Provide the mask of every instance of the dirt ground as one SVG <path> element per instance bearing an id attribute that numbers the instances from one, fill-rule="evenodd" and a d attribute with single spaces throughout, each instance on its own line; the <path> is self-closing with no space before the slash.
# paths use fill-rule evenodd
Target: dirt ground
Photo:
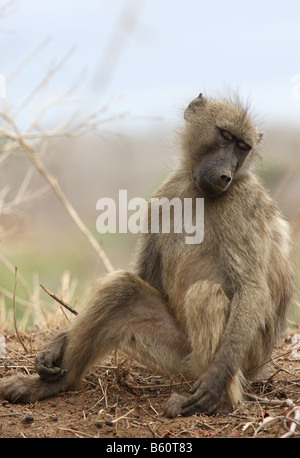
<path id="1" fill-rule="evenodd" d="M 157 438 L 161 439 L 208 438 L 259 438 L 300 437 L 300 351 L 297 347 L 300 341 L 300 336 L 297 331 L 288 334 L 274 355 L 268 380 L 254 382 L 250 387 L 251 399 L 242 403 L 235 412 L 228 415 L 219 414 L 214 416 L 198 415 L 168 419 L 163 416 L 163 405 L 172 390 L 188 390 L 190 382 L 180 377 L 172 380 L 150 371 L 133 361 L 126 360 L 126 356 L 117 351 L 99 365 L 95 365 L 83 381 L 82 391 L 62 393 L 55 397 L 28 405 L 12 404 L 0 399 L 0 438 L 108 438 L 112 439 L 125 438 Z M 6 353 L 5 358 L 0 359 L 0 377 L 6 377 L 15 372 L 26 373 L 34 372 L 34 355 L 51 336 L 51 332 L 33 332 L 21 336 L 26 352 L 15 334 L 6 335 Z"/>

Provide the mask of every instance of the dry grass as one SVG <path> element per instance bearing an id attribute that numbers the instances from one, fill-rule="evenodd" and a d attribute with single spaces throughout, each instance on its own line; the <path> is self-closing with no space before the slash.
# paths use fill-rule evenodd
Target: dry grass
<path id="1" fill-rule="evenodd" d="M 248 399 L 240 405 L 236 411 L 228 415 L 178 417 L 173 420 L 163 417 L 163 406 L 171 390 L 188 391 L 191 381 L 187 381 L 180 377 L 171 380 L 156 373 L 151 372 L 136 362 L 129 360 L 120 352 L 115 352 L 90 370 L 83 383 L 82 391 L 63 393 L 53 398 L 25 406 L 0 403 L 0 437 L 54 437 L 163 438 L 175 439 L 182 438 L 218 437 L 233 438 L 261 438 L 300 437 L 299 405 L 300 401 L 300 368 L 299 335 L 290 332 L 275 354 L 271 366 L 271 372 L 268 379 L 254 382 L 250 385 Z M 26 344 L 27 353 L 20 344 L 15 334 L 8 334 L 6 338 L 6 358 L 0 360 L 1 373 L 3 377 L 19 372 L 29 374 L 34 372 L 34 358 L 36 352 L 53 334 L 48 330 L 22 334 L 22 338 Z M 33 418 L 26 421 L 27 416 Z"/>

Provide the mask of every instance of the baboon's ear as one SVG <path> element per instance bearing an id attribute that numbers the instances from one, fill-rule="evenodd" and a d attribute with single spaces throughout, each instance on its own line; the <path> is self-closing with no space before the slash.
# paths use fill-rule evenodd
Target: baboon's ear
<path id="1" fill-rule="evenodd" d="M 191 102 L 186 109 L 184 113 L 184 118 L 186 121 L 190 121 L 195 113 L 196 113 L 197 108 L 205 105 L 207 101 L 205 97 L 204 97 L 202 93 L 200 93 L 198 97 Z"/>

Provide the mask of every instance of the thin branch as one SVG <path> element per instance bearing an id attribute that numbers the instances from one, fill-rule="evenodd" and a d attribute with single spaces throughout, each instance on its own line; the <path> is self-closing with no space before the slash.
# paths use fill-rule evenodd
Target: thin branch
<path id="1" fill-rule="evenodd" d="M 56 179 L 47 169 L 39 159 L 31 145 L 26 141 L 12 118 L 7 114 L 2 112 L 0 114 L 8 123 L 13 129 L 16 135 L 9 137 L 18 142 L 18 143 L 24 150 L 26 154 L 41 174 L 50 185 L 58 199 L 61 203 L 77 227 L 87 239 L 99 256 L 108 272 L 114 271 L 113 267 L 105 253 L 95 238 L 85 225 L 63 192 Z"/>
<path id="2" fill-rule="evenodd" d="M 291 399 L 280 400 L 276 399 L 272 399 L 264 398 L 250 394 L 249 392 L 247 395 L 247 398 L 252 401 L 257 402 L 261 404 L 265 404 L 273 406 L 288 407 L 294 407 L 295 405 Z"/>
<path id="3" fill-rule="evenodd" d="M 0 193 L 0 207 L 2 215 L 9 215 L 16 211 L 15 209 L 22 203 L 24 204 L 25 202 L 32 201 L 39 198 L 50 190 L 49 186 L 47 184 L 45 187 L 30 193 L 25 194 L 30 182 L 33 172 L 33 168 L 29 169 L 24 179 L 13 200 L 9 202 L 5 202 L 5 198 L 10 190 L 8 186 L 3 187 L 2 191 Z"/>
<path id="4" fill-rule="evenodd" d="M 112 423 L 115 423 L 124 418 L 125 418 L 132 413 L 135 409 L 133 407 L 132 409 L 128 411 L 128 412 L 121 416 L 113 420 L 112 419 Z"/>
<path id="5" fill-rule="evenodd" d="M 271 358 L 268 360 L 257 366 L 253 369 L 252 370 L 247 372 L 247 376 L 249 376 L 251 373 L 264 366 L 271 362 L 276 360 L 291 353 L 293 350 L 293 348 L 292 348 L 287 351 Z"/>
<path id="6" fill-rule="evenodd" d="M 49 36 L 28 56 L 21 63 L 7 78 L 6 80 L 6 84 L 8 84 L 21 72 L 23 68 L 27 66 L 30 61 L 35 57 L 36 57 L 39 52 L 51 41 L 52 37 L 50 36 Z"/>
<path id="7" fill-rule="evenodd" d="M 16 306 L 15 302 L 17 282 L 17 267 L 15 267 L 15 282 L 13 298 L 13 302 L 14 320 L 14 324 L 16 333 L 19 341 L 23 347 L 26 353 L 28 353 L 27 349 L 20 336 L 18 330 L 16 316 Z"/>
<path id="8" fill-rule="evenodd" d="M 65 63 L 75 51 L 76 47 L 74 45 L 58 63 L 51 68 L 46 75 L 37 85 L 29 95 L 22 102 L 14 113 L 15 116 L 26 106 L 28 105 L 29 101 L 31 101 L 35 96 L 37 94 L 41 91 L 41 89 L 47 85 L 55 73 L 59 73 L 57 72 L 63 67 Z"/>
<path id="9" fill-rule="evenodd" d="M 41 284 L 40 285 L 45 292 L 56 301 L 59 303 L 68 310 L 75 315 L 78 315 L 78 312 L 65 302 L 61 299 L 60 299 L 51 292 L 51 291 Z"/>
<path id="10" fill-rule="evenodd" d="M 296 427 L 300 425 L 300 408 L 296 406 L 287 414 L 285 415 L 280 415 L 272 417 L 266 417 L 254 432 L 254 437 L 256 437 L 261 430 L 268 424 L 272 423 L 278 420 L 281 420 L 285 422 L 290 422 L 291 424 L 289 431 L 281 436 L 281 438 L 287 438 L 293 436 L 295 433 Z M 293 413 L 294 414 L 294 418 L 293 418 L 289 416 Z"/>
<path id="11" fill-rule="evenodd" d="M 282 436 L 280 437 L 283 438 L 287 438 L 293 436 L 295 433 L 296 427 L 299 426 L 300 426 L 300 408 L 295 406 L 293 410 L 286 416 L 286 420 L 291 422 L 290 430 Z M 294 414 L 294 418 L 292 418 L 289 416 L 293 413 Z"/>

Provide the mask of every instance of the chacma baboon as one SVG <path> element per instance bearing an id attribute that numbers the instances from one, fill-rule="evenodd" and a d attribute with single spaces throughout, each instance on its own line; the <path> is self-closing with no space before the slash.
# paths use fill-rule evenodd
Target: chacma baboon
<path id="1" fill-rule="evenodd" d="M 219 100 L 209 99 L 200 94 L 185 110 L 181 139 L 182 159 L 154 196 L 160 198 L 204 198 L 204 238 L 200 244 L 186 244 L 183 233 L 144 233 L 140 235 L 132 271 L 117 271 L 104 277 L 94 289 L 86 306 L 68 327 L 62 330 L 36 358 L 37 375 L 17 375 L 1 379 L 0 395 L 11 402 L 33 402 L 56 394 L 61 391 L 78 389 L 81 379 L 93 362 L 117 347 L 127 352 L 141 362 L 169 374 L 183 374 L 196 380 L 190 394 L 171 396 L 166 405 L 166 415 L 173 417 L 179 414 L 185 416 L 200 412 L 211 414 L 232 410 L 242 398 L 245 378 L 255 378 L 270 356 L 273 348 L 283 329 L 286 315 L 293 294 L 293 277 L 290 259 L 289 227 L 252 169 L 257 155 L 256 148 L 261 136 L 249 111 L 238 100 L 224 99 Z"/>

